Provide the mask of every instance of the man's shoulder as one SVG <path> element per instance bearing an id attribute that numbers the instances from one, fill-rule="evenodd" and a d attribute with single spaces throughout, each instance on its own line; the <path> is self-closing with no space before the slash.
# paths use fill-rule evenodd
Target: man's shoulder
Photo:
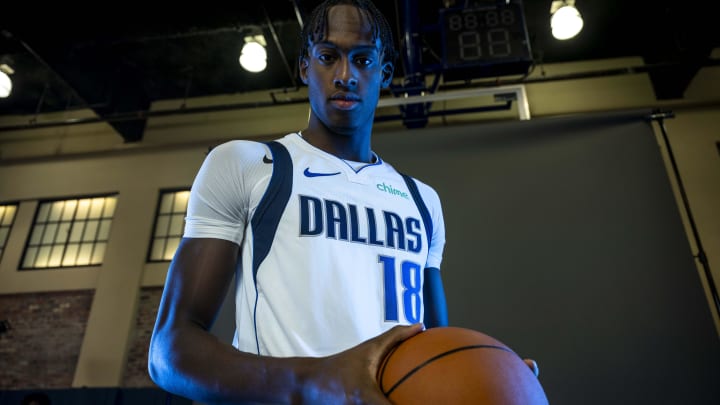
<path id="1" fill-rule="evenodd" d="M 226 160 L 246 163 L 257 161 L 262 161 L 264 157 L 270 158 L 269 148 L 265 142 L 253 140 L 230 140 L 213 147 L 208 154 L 208 159 L 219 161 Z"/>
<path id="2" fill-rule="evenodd" d="M 418 178 L 405 173 L 405 175 L 411 179 L 417 186 L 418 191 L 423 198 L 425 200 L 433 204 L 439 203 L 440 198 L 438 193 L 433 186 Z"/>
<path id="3" fill-rule="evenodd" d="M 257 155 L 258 154 L 265 153 L 268 149 L 267 144 L 272 141 L 276 141 L 288 145 L 286 139 L 288 139 L 292 133 L 283 137 L 274 139 L 264 140 L 240 139 L 236 139 L 223 142 L 209 149 L 211 153 L 219 153 L 242 154 L 248 153 Z"/>
<path id="4" fill-rule="evenodd" d="M 227 153 L 247 151 L 259 150 L 264 148 L 264 142 L 253 140 L 242 140 L 239 139 L 235 140 L 231 140 L 223 142 L 211 148 L 210 151 L 213 153 L 218 153 L 218 151 L 223 153 Z"/>

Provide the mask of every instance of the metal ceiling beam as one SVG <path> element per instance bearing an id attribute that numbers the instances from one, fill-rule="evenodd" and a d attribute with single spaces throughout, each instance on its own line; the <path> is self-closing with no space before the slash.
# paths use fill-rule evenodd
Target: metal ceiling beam
<path id="1" fill-rule="evenodd" d="M 270 18 L 264 5 L 261 5 L 262 10 L 274 42 L 278 50 L 282 60 L 284 66 L 292 83 L 294 88 L 298 88 L 297 79 L 292 68 L 291 68 L 287 58 L 283 47 L 275 29 L 272 21 Z"/>

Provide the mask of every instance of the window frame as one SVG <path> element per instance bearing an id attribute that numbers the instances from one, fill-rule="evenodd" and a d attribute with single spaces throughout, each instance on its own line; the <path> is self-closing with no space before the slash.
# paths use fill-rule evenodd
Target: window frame
<path id="1" fill-rule="evenodd" d="M 14 207 L 13 217 L 8 225 L 5 225 L 5 218 L 6 210 L 3 210 L 0 216 L 0 233 L 2 233 L 3 229 L 7 229 L 7 233 L 5 234 L 4 241 L 0 240 L 0 261 L 1 261 L 5 251 L 16 219 L 20 204 L 18 201 L 9 201 L 7 202 L 0 202 L 0 207 L 6 208 L 11 206 Z"/>
<path id="2" fill-rule="evenodd" d="M 146 263 L 166 263 L 171 261 L 177 247 L 173 250 L 173 254 L 166 258 L 167 252 L 168 240 L 173 239 L 177 239 L 178 245 L 184 233 L 185 218 L 187 215 L 187 202 L 189 201 L 190 187 L 178 187 L 159 190 L 152 229 L 146 259 Z M 182 193 L 187 192 L 187 196 L 184 211 L 175 211 L 175 199 L 178 193 Z M 180 214 L 182 219 L 179 234 L 171 234 L 172 221 L 172 217 Z M 166 213 L 162 212 L 164 196 L 169 194 L 173 194 L 173 201 L 170 201 L 171 211 Z M 169 217 L 167 225 L 167 231 L 158 237 L 158 227 L 162 217 Z M 156 247 L 155 245 L 158 240 L 163 240 L 161 259 L 156 258 Z"/>
<path id="3" fill-rule="evenodd" d="M 71 196 L 38 200 L 37 205 L 18 267 L 18 271 L 56 270 L 60 269 L 97 267 L 102 266 L 109 243 L 112 224 L 117 210 L 119 192 L 87 195 Z M 67 214 L 65 204 L 57 219 L 51 219 L 54 204 L 59 203 L 67 204 L 72 201 L 76 202 L 72 214 Z M 98 218 L 93 217 L 93 202 L 97 199 L 104 199 Z M 38 266 L 37 262 L 43 248 L 49 249 L 48 256 L 45 266 Z M 79 207 L 83 200 L 89 200 L 87 212 L 83 218 L 78 218 Z M 90 221 L 94 222 L 94 234 L 90 239 L 86 239 L 87 226 Z M 89 245 L 90 251 L 87 262 L 78 260 L 81 253 Z M 55 251 L 61 247 L 59 263 L 51 265 Z M 68 263 L 68 256 L 71 246 L 78 249 L 74 252 L 75 259 Z M 114 198 L 110 214 L 106 214 L 108 198 Z M 100 244 L 104 247 L 99 259 L 95 259 L 96 249 Z M 54 235 L 49 241 L 45 233 L 49 228 L 53 229 Z M 32 265 L 28 265 L 29 253 L 35 249 Z M 58 239 L 58 234 L 63 231 L 67 231 L 68 235 L 65 239 Z M 34 234 L 39 226 L 43 227 L 40 235 Z M 72 240 L 75 232 L 79 232 L 77 241 Z M 82 224 L 82 231 L 77 231 L 76 224 Z M 39 220 L 41 213 L 46 217 L 40 223 Z M 101 232 L 105 234 L 105 239 L 100 238 Z M 42 212 L 47 209 L 47 213 Z"/>

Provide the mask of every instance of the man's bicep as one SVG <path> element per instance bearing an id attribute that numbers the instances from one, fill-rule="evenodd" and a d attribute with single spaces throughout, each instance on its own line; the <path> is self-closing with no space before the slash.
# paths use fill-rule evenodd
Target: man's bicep
<path id="1" fill-rule="evenodd" d="M 220 239 L 204 238 L 184 238 L 181 242 L 173 260 L 170 265 L 167 277 L 160 310 L 177 322 L 189 321 L 197 324 L 206 330 L 210 328 L 231 284 L 238 257 L 238 245 L 233 242 Z"/>

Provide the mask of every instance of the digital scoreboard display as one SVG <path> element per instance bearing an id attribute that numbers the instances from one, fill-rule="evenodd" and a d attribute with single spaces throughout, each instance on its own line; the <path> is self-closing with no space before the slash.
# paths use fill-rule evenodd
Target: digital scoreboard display
<path id="1" fill-rule="evenodd" d="M 443 70 L 447 80 L 464 79 L 521 74 L 526 74 L 532 64 L 532 58 L 522 5 L 518 2 L 505 3 L 501 2 L 463 8 L 442 9 L 440 13 L 440 23 L 442 32 L 443 54 Z"/>

